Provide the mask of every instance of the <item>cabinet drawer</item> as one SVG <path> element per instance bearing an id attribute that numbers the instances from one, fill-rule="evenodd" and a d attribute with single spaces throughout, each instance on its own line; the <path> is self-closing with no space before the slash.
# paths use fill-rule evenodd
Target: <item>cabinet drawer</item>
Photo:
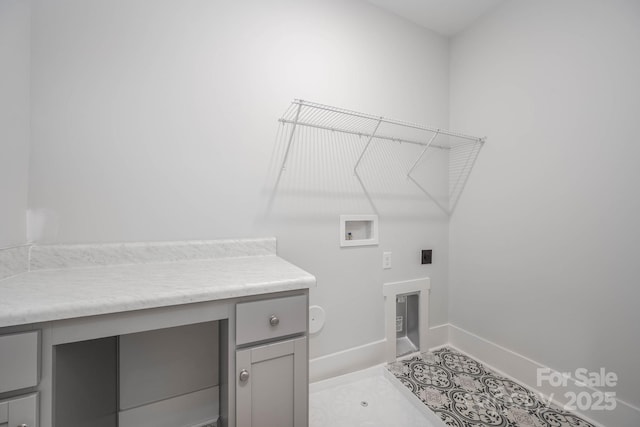
<path id="1" fill-rule="evenodd" d="M 25 388 L 37 386 L 39 378 L 38 362 L 39 358 L 39 331 L 32 331 L 30 332 L 5 335 L 0 336 L 0 393 L 17 390 Z"/>
<path id="2" fill-rule="evenodd" d="M 241 345 L 305 332 L 307 328 L 307 295 L 294 296 L 249 302 L 236 304 L 236 344 Z"/>
<path id="3" fill-rule="evenodd" d="M 37 392 L 29 395 L 17 397 L 4 401 L 0 401 L 0 425 L 7 423 L 8 426 L 16 426 L 25 425 L 29 427 L 37 427 L 37 405 L 38 401 L 37 396 Z"/>

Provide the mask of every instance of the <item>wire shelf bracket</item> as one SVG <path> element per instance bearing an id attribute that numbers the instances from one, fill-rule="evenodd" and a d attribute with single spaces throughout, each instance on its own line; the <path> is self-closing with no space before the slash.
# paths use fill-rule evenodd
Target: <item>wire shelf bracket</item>
<path id="1" fill-rule="evenodd" d="M 450 216 L 454 211 L 481 148 L 486 141 L 486 137 L 478 137 L 454 131 L 417 124 L 354 111 L 317 103 L 295 99 L 279 120 L 281 124 L 290 126 L 285 152 L 280 169 L 280 174 L 285 171 L 295 133 L 300 126 L 366 137 L 367 141 L 353 168 L 353 172 L 374 210 L 376 209 L 372 199 L 363 182 L 358 170 L 371 144 L 375 140 L 419 145 L 424 147 L 407 172 L 405 177 L 411 182 L 446 214 Z M 449 150 L 449 195 L 448 206 L 446 206 L 417 181 L 413 173 L 432 149 Z M 444 136 L 449 138 L 436 144 L 436 139 Z"/>

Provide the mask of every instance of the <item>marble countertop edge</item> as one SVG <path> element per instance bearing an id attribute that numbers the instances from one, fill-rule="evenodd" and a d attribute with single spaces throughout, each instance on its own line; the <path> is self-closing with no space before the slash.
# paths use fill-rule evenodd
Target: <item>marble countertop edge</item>
<path id="1" fill-rule="evenodd" d="M 205 260 L 199 259 L 149 263 L 113 265 L 40 270 L 18 274 L 0 281 L 0 327 L 14 326 L 164 307 L 194 303 L 220 300 L 294 290 L 308 289 L 317 286 L 315 277 L 274 254 L 216 258 Z"/>
<path id="2" fill-rule="evenodd" d="M 107 303 L 96 301 L 84 303 L 62 305 L 56 304 L 39 307 L 26 308 L 21 310 L 14 310 L 8 315 L 0 314 L 0 328 L 14 326 L 72 319 L 85 317 L 105 315 L 134 311 L 230 299 L 303 289 L 309 289 L 316 286 L 316 280 L 312 275 L 298 278 L 281 281 L 261 283 L 249 283 L 245 285 L 226 286 L 218 289 L 211 288 L 197 292 L 185 292 L 174 295 L 157 296 L 151 299 L 144 299 L 132 297 L 112 300 Z"/>

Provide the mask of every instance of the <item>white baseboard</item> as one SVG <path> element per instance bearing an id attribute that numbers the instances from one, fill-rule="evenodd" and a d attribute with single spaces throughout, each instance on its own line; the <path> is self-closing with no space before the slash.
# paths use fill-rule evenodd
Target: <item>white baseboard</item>
<path id="1" fill-rule="evenodd" d="M 309 373 L 311 383 L 361 370 L 381 364 L 386 363 L 386 339 L 381 340 L 309 360 Z M 448 344 L 449 325 L 445 324 L 429 328 L 427 339 L 429 349 L 440 347 Z"/>
<path id="2" fill-rule="evenodd" d="M 309 379 L 311 383 L 365 369 L 385 362 L 386 339 L 370 343 L 309 360 Z"/>
<path id="3" fill-rule="evenodd" d="M 544 396 L 545 400 L 550 400 L 561 407 L 568 403 L 564 393 L 574 393 L 578 394 L 586 392 L 591 393 L 599 390 L 578 384 L 576 378 L 567 378 L 567 387 L 552 387 L 546 382 L 541 386 L 537 386 L 537 368 L 548 368 L 542 364 L 454 325 L 449 324 L 449 345 L 454 348 L 480 361 L 492 370 L 511 378 Z M 633 427 L 640 426 L 640 409 L 617 398 L 615 410 L 603 410 L 573 411 L 598 426 L 616 427 Z M 550 370 L 553 374 L 561 375 L 558 371 Z"/>
<path id="4" fill-rule="evenodd" d="M 451 324 L 444 324 L 429 328 L 428 338 L 428 348 L 432 350 L 445 346 L 450 346 L 480 361 L 499 374 L 509 377 L 544 396 L 544 401 L 549 400 L 561 407 L 568 403 L 564 393 L 570 392 L 578 394 L 585 391 L 592 393 L 598 391 L 593 388 L 579 385 L 575 378 L 568 378 L 566 387 L 537 386 L 537 369 L 547 367 L 531 359 Z M 315 382 L 368 368 L 385 363 L 386 339 L 367 344 L 320 357 L 310 360 L 310 381 Z M 615 410 L 583 411 L 573 411 L 595 425 L 602 427 L 640 427 L 640 409 L 624 401 L 617 398 Z M 561 374 L 553 370 L 553 374 Z"/>
<path id="5" fill-rule="evenodd" d="M 428 347 L 430 351 L 447 345 L 449 341 L 449 324 L 444 324 L 428 328 L 430 329 L 427 338 Z"/>

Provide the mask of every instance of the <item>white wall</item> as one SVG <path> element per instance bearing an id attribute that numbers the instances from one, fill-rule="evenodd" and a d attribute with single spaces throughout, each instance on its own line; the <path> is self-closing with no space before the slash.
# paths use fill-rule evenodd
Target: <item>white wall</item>
<path id="1" fill-rule="evenodd" d="M 637 366 L 640 350 L 637 327 L 640 323 L 638 276 L 640 251 L 640 175 L 639 160 L 640 110 L 640 1 L 547 0 L 508 2 L 452 41 L 450 85 L 451 89 L 451 122 L 453 128 L 474 129 L 489 136 L 451 223 L 450 323 L 558 370 L 572 372 L 581 367 L 596 371 L 601 367 L 618 374 L 617 398 L 640 407 L 640 371 Z"/>
<path id="2" fill-rule="evenodd" d="M 351 171 L 359 146 L 327 141 L 317 144 L 297 143 L 272 205 L 268 208 L 269 184 L 273 182 L 283 150 L 282 140 L 276 140 L 279 118 L 294 97 L 444 127 L 448 122 L 448 40 L 359 1 L 278 1 L 138 0 L 116 2 L 105 0 L 40 0 L 34 4 L 32 43 L 32 163 L 30 201 L 33 238 L 40 242 L 88 242 L 226 238 L 276 235 L 280 255 L 318 276 L 318 288 L 312 291 L 310 303 L 323 305 L 327 312 L 326 328 L 311 343 L 312 358 L 384 338 L 382 282 L 432 276 L 432 325 L 447 322 L 447 279 L 448 227 L 446 218 L 399 174 L 413 152 L 411 147 L 374 147 L 362 168 L 380 216 L 380 246 L 343 249 L 338 248 L 338 215 L 372 212 Z M 434 265 L 419 266 L 419 249 L 434 248 Z M 381 251 L 393 251 L 393 270 L 381 271 Z M 444 173 L 435 182 L 446 186 Z"/>
<path id="3" fill-rule="evenodd" d="M 26 219 L 28 184 L 29 140 L 30 136 L 29 123 L 29 110 L 30 32 L 30 0 L 0 0 L 0 248 L 24 244 L 26 240 Z"/>

